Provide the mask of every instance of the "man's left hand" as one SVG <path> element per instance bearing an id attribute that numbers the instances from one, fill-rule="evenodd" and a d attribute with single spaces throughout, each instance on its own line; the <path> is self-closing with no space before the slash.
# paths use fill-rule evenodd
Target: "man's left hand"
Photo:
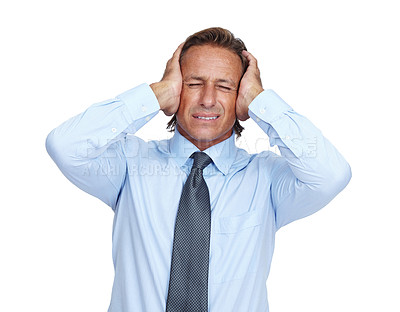
<path id="1" fill-rule="evenodd" d="M 242 53 L 247 59 L 249 63 L 249 65 L 244 75 L 241 80 L 237 98 L 236 103 L 236 115 L 239 120 L 243 121 L 249 119 L 248 107 L 255 97 L 259 94 L 264 90 L 262 86 L 260 75 L 260 71 L 258 67 L 256 58 L 249 52 L 244 50 Z"/>

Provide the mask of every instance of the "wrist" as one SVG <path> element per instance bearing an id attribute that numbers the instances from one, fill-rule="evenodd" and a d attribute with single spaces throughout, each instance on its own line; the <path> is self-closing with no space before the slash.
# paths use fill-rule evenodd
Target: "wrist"
<path id="1" fill-rule="evenodd" d="M 254 88 L 250 89 L 247 95 L 247 101 L 249 105 L 250 105 L 250 104 L 258 95 L 264 91 L 265 90 L 261 87 L 257 87 L 259 88 Z"/>
<path id="2" fill-rule="evenodd" d="M 158 82 L 150 84 L 150 87 L 155 95 L 159 104 L 161 110 L 164 110 L 165 108 L 165 102 L 166 94 L 165 88 L 161 82 Z"/>
<path id="3" fill-rule="evenodd" d="M 174 91 L 172 87 L 168 83 L 164 81 L 154 83 L 150 84 L 150 87 L 155 95 L 159 104 L 160 108 L 165 114 L 169 116 L 175 113 L 174 108 L 177 97 L 174 95 Z"/>

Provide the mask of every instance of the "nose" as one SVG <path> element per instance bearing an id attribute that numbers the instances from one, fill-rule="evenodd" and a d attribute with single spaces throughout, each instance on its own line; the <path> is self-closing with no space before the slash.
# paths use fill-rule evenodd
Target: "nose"
<path id="1" fill-rule="evenodd" d="M 209 108 L 215 105 L 217 100 L 216 99 L 216 91 L 217 91 L 212 84 L 208 84 L 208 83 L 203 86 L 200 101 L 200 103 L 203 107 L 208 108 Z"/>

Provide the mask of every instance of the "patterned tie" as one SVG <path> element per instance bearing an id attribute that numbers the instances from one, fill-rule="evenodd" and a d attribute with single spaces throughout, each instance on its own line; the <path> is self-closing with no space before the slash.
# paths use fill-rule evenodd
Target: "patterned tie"
<path id="1" fill-rule="evenodd" d="M 209 193 L 208 189 L 203 177 L 203 169 L 212 162 L 211 158 L 206 154 L 202 152 L 195 152 L 190 156 L 195 159 L 192 168 L 188 178 L 183 188 L 176 219 L 168 294 L 166 312 L 208 312 L 208 276 L 211 215 Z"/>

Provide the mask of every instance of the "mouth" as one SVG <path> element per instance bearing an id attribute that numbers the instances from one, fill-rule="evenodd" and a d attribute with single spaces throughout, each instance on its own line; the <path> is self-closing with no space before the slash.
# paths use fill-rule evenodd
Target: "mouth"
<path id="1" fill-rule="evenodd" d="M 193 115 L 193 117 L 200 120 L 211 121 L 218 119 L 221 116 L 217 115 Z"/>

